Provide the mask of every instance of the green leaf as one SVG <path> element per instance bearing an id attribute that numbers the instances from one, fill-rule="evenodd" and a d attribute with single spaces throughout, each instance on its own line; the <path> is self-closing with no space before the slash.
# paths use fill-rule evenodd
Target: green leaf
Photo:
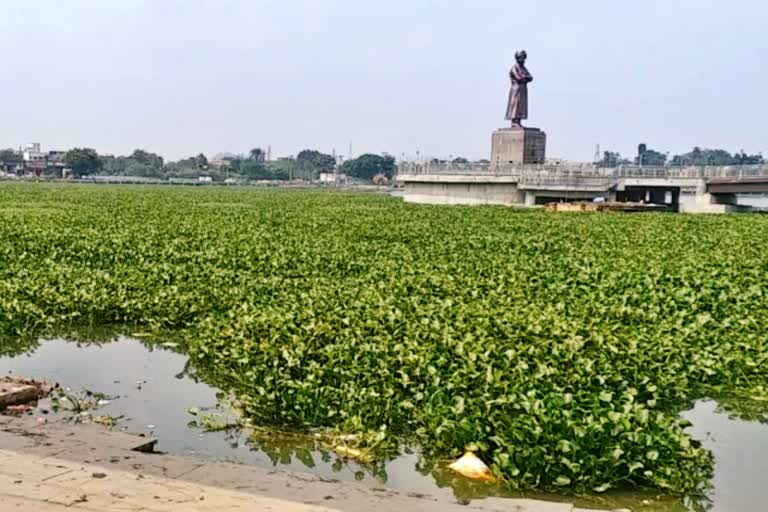
<path id="1" fill-rule="evenodd" d="M 599 395 L 599 399 L 604 402 L 611 402 L 613 398 L 613 393 L 608 391 L 602 391 Z"/>

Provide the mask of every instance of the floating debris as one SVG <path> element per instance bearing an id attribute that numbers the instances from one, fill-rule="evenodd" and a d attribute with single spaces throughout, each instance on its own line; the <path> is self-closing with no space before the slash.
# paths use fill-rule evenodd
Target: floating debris
<path id="1" fill-rule="evenodd" d="M 69 389 L 56 388 L 52 394 L 50 401 L 50 407 L 53 412 L 62 414 L 61 418 L 66 422 L 79 423 L 95 423 L 112 428 L 125 416 L 97 415 L 93 413 L 100 408 L 111 404 L 119 396 L 109 396 L 100 392 L 96 392 L 86 389 L 76 392 Z M 47 409 L 43 411 L 44 415 L 48 413 Z"/>
<path id="2" fill-rule="evenodd" d="M 576 202 L 552 202 L 545 205 L 545 211 L 566 212 L 648 212 L 667 211 L 671 208 L 667 205 L 647 203 L 625 202 L 593 202 L 580 201 Z"/>
<path id="3" fill-rule="evenodd" d="M 116 426 L 120 420 L 124 419 L 124 415 L 117 416 L 105 415 L 95 416 L 90 420 L 94 423 L 102 425 L 110 428 Z"/>
<path id="4" fill-rule="evenodd" d="M 490 468 L 480 459 L 473 453 L 468 451 L 460 458 L 448 466 L 448 468 L 468 478 L 480 480 L 493 481 L 498 480 L 491 472 Z"/>
<path id="5" fill-rule="evenodd" d="M 361 463 L 370 463 L 374 459 L 370 451 L 356 448 L 349 447 L 345 445 L 337 445 L 333 447 L 333 451 L 340 456 L 354 460 Z"/>

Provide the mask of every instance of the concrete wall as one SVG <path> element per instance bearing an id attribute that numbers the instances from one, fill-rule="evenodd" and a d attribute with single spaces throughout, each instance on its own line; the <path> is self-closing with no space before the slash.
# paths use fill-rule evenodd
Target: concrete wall
<path id="1" fill-rule="evenodd" d="M 738 205 L 736 196 L 722 196 L 705 193 L 688 193 L 680 195 L 679 210 L 682 213 L 713 213 L 717 214 L 724 213 L 749 211 L 753 208 L 748 205 Z"/>
<path id="2" fill-rule="evenodd" d="M 501 183 L 425 182 L 405 182 L 402 196 L 405 202 L 432 204 L 457 205 L 482 205 L 486 204 L 507 205 L 521 205 L 524 201 L 524 193 L 520 192 L 515 183 Z"/>
<path id="3" fill-rule="evenodd" d="M 615 191 L 562 191 L 540 190 L 520 190 L 516 184 L 507 181 L 495 182 L 466 182 L 462 181 L 450 182 L 439 182 L 405 182 L 401 195 L 405 202 L 431 204 L 460 205 L 480 205 L 489 204 L 513 206 L 534 206 L 541 203 L 540 198 L 548 198 L 550 202 L 559 200 L 572 201 L 580 200 L 589 201 L 597 197 L 604 197 L 608 200 L 615 200 Z"/>

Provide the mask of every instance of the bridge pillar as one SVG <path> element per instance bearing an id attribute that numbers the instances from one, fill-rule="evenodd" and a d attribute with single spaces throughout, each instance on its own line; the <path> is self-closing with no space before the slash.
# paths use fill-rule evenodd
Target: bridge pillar
<path id="1" fill-rule="evenodd" d="M 745 209 L 737 205 L 737 198 L 735 194 L 712 194 L 707 192 L 706 183 L 702 179 L 700 185 L 698 185 L 694 194 L 687 194 L 680 197 L 680 207 L 679 211 L 686 213 L 724 213 Z"/>
<path id="2" fill-rule="evenodd" d="M 535 192 L 531 191 L 526 191 L 525 194 L 525 205 L 528 206 L 535 206 L 536 204 L 536 196 Z"/>

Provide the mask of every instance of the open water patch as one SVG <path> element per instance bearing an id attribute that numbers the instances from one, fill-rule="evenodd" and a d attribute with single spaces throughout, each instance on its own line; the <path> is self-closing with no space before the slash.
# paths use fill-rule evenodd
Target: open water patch
<path id="1" fill-rule="evenodd" d="M 205 432 L 199 428 L 200 420 L 207 412 L 217 412 L 224 396 L 223 392 L 201 380 L 185 356 L 173 344 L 161 345 L 121 336 L 105 342 L 72 341 L 60 338 L 43 340 L 26 352 L 0 357 L 0 375 L 11 374 L 57 382 L 74 395 L 88 391 L 105 396 L 94 415 L 119 419 L 113 428 L 155 437 L 159 440 L 157 449 L 179 455 L 189 455 L 212 461 L 223 461 L 312 473 L 323 478 L 359 482 L 374 487 L 386 487 L 409 493 L 422 494 L 462 502 L 489 497 L 521 497 L 573 502 L 584 507 L 656 512 L 763 510 L 768 494 L 763 482 L 768 470 L 768 425 L 757 421 L 736 420 L 721 412 L 714 401 L 701 401 L 683 415 L 693 423 L 690 433 L 714 453 L 716 465 L 713 489 L 707 500 L 681 502 L 676 498 L 649 493 L 619 492 L 589 497 L 562 496 L 540 493 L 514 493 L 497 484 L 473 482 L 455 474 L 446 468 L 448 461 L 427 458 L 414 451 L 408 451 L 384 463 L 361 464 L 342 458 L 303 436 L 269 434 L 252 437 L 249 432 L 234 428 L 216 432 Z M 55 414 L 50 399 L 41 402 L 33 414 L 56 421 L 73 420 L 71 411 L 61 410 Z"/>

